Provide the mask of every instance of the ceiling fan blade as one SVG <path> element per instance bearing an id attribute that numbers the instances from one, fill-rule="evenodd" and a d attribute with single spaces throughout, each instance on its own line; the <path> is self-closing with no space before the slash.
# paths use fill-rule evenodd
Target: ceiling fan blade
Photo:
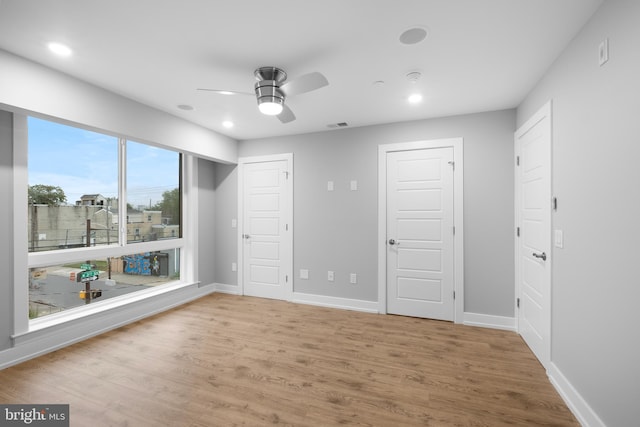
<path id="1" fill-rule="evenodd" d="M 300 94 L 312 91 L 328 85 L 328 81 L 325 76 L 318 72 L 313 72 L 301 76 L 280 86 L 280 90 L 287 96 Z"/>
<path id="2" fill-rule="evenodd" d="M 277 117 L 283 124 L 288 123 L 295 120 L 296 119 L 295 115 L 289 107 L 285 104 L 284 106 L 283 104 L 283 110 Z"/>
<path id="3" fill-rule="evenodd" d="M 212 92 L 223 95 L 246 95 L 255 96 L 255 94 L 253 93 L 242 92 L 236 91 L 223 90 L 204 88 L 198 88 L 195 90 L 201 91 L 205 91 Z"/>

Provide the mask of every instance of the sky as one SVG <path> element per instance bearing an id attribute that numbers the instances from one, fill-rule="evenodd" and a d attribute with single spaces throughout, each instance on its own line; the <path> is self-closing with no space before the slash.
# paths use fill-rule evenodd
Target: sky
<path id="1" fill-rule="evenodd" d="M 29 185 L 43 184 L 61 187 L 67 198 L 67 204 L 74 204 L 83 194 L 100 194 L 107 198 L 116 198 L 118 189 L 118 138 L 103 134 L 35 118 L 29 117 L 29 140 L 28 165 Z M 177 188 L 179 184 L 179 153 L 131 141 L 127 141 L 127 202 L 135 207 L 153 205 L 162 200 L 162 192 Z"/>

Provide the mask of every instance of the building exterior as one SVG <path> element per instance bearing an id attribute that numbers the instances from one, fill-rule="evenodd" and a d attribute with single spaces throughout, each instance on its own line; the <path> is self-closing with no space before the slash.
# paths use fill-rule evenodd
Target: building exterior
<path id="1" fill-rule="evenodd" d="M 118 210 L 109 203 L 114 203 L 117 207 L 117 201 L 109 200 L 99 194 L 83 195 L 75 205 L 53 206 L 38 204 L 29 205 L 28 218 L 29 252 L 35 252 L 86 246 L 107 245 L 118 242 Z M 140 242 L 179 237 L 179 225 L 167 225 L 163 219 L 161 211 L 151 210 L 128 210 L 127 215 L 127 242 Z"/>
<path id="2" fill-rule="evenodd" d="M 76 201 L 76 206 L 92 206 L 97 205 L 104 206 L 105 204 L 109 205 L 109 200 L 99 194 L 86 194 L 81 196 L 80 200 Z M 116 203 L 117 205 L 117 200 Z"/>

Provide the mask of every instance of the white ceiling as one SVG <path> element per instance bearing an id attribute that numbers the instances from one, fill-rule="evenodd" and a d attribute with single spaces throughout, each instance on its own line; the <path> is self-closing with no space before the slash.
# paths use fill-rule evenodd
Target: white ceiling
<path id="1" fill-rule="evenodd" d="M 244 139 L 330 130 L 328 125 L 345 121 L 352 127 L 496 110 L 516 107 L 604 0 L 223 0 L 0 0 L 0 48 L 66 73 L 135 100 L 238 139 Z M 254 68 L 273 65 L 283 68 L 291 79 L 316 70 L 326 75 L 330 86 L 286 99 L 287 105 L 296 113 L 297 121 L 286 124 L 258 112 L 255 98 L 195 91 L 200 87 L 253 92 Z M 398 39 L 403 30 L 417 26 L 428 28 L 428 37 L 417 45 L 402 45 Z M 46 47 L 51 40 L 66 43 L 74 52 L 70 58 L 52 56 Z M 420 91 L 425 98 L 420 105 L 409 105 L 405 99 L 413 91 Z M 405 75 L 418 69 L 423 77 L 416 83 L 408 82 Z M 232 120 L 236 125 L 230 130 L 222 126 L 223 120 Z M 183 111 L 176 106 L 183 104 L 194 106 L 194 111 Z M 384 85 L 372 84 L 382 79 Z"/>

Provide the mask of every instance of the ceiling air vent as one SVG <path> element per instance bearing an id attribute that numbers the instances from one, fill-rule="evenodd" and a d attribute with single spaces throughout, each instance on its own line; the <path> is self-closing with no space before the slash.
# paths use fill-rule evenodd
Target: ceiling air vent
<path id="1" fill-rule="evenodd" d="M 340 122 L 335 124 L 330 124 L 326 127 L 330 128 L 334 128 L 347 127 L 348 125 L 348 123 L 344 122 Z"/>

